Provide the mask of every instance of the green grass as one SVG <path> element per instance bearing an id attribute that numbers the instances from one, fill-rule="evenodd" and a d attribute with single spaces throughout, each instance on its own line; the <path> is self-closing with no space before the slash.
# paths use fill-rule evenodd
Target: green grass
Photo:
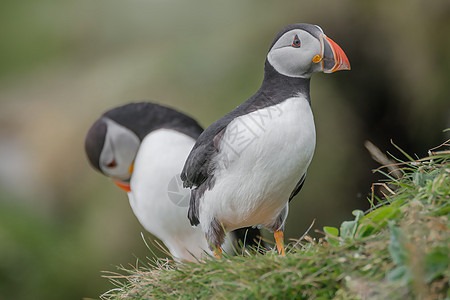
<path id="1" fill-rule="evenodd" d="M 303 299 L 449 299 L 449 257 L 450 235 L 449 227 L 450 201 L 450 151 L 431 152 L 428 158 L 415 160 L 403 153 L 408 161 L 397 163 L 401 175 L 397 178 L 386 172 L 386 182 L 376 183 L 383 188 L 385 195 L 381 200 L 374 196 L 369 199 L 374 207 L 370 212 L 354 211 L 355 220 L 343 222 L 340 228 L 324 227 L 325 236 L 321 239 L 314 240 L 307 236 L 294 247 L 294 243 L 288 246 L 288 254 L 283 258 L 272 250 L 262 254 L 254 252 L 231 257 L 225 255 L 221 260 L 211 259 L 206 262 L 177 264 L 171 261 L 154 259 L 131 269 L 120 267 L 118 273 L 107 276 L 116 287 L 103 295 L 101 299 L 146 299 L 150 298 L 199 299 Z"/>

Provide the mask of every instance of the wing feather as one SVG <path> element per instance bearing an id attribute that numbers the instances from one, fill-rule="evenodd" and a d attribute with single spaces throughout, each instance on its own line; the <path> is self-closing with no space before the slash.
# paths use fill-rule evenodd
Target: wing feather
<path id="1" fill-rule="evenodd" d="M 292 192 L 289 198 L 289 202 L 297 195 L 303 186 L 304 183 L 306 178 L 306 172 L 301 178 Z"/>

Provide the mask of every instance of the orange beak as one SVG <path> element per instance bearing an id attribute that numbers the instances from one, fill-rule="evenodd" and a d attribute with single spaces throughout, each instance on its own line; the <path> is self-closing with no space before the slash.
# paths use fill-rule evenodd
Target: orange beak
<path id="1" fill-rule="evenodd" d="M 113 180 L 113 181 L 117 186 L 123 190 L 128 193 L 129 192 L 131 192 L 130 185 L 130 183 L 129 182 L 125 182 L 117 180 Z"/>
<path id="2" fill-rule="evenodd" d="M 115 179 L 113 179 L 113 182 L 120 188 L 126 192 L 131 192 L 130 183 L 129 181 L 123 181 Z M 134 162 L 130 164 L 128 172 L 129 172 L 130 176 L 130 178 L 133 172 L 134 166 Z"/>
<path id="3" fill-rule="evenodd" d="M 339 45 L 329 38 L 324 35 L 322 39 L 322 54 L 323 60 L 322 58 L 323 73 L 330 73 L 341 70 L 350 70 L 350 64 L 348 59 L 346 55 Z"/>

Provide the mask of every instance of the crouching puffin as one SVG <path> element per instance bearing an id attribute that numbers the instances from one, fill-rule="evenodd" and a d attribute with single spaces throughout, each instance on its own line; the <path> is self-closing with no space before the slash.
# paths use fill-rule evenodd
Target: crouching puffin
<path id="1" fill-rule="evenodd" d="M 234 110 L 217 120 L 200 135 L 188 157 L 181 174 L 184 186 L 192 189 L 188 216 L 192 225 L 200 225 L 208 240 L 220 253 L 226 232 L 247 226 L 261 225 L 274 232 L 278 253 L 285 255 L 283 243 L 283 230 L 288 211 L 288 203 L 301 189 L 305 179 L 307 170 L 314 153 L 316 136 L 310 97 L 310 76 L 316 72 L 331 73 L 340 70 L 350 70 L 350 64 L 344 52 L 336 43 L 326 36 L 319 26 L 301 23 L 290 25 L 282 29 L 276 36 L 267 54 L 262 85 L 256 93 Z"/>
<path id="2" fill-rule="evenodd" d="M 132 209 L 138 219 L 145 229 L 160 239 L 166 246 L 175 259 L 191 261 L 201 258 L 205 251 L 209 252 L 208 244 L 201 230 L 190 225 L 187 216 L 190 190 L 183 188 L 179 179 L 180 171 L 196 139 L 202 131 L 200 125 L 193 119 L 175 110 L 149 102 L 142 102 L 129 104 L 114 108 L 103 114 L 92 126 L 88 132 L 85 141 L 85 149 L 89 160 L 93 167 L 112 179 L 121 188 L 127 192 Z M 237 231 L 230 234 L 229 253 L 233 253 L 231 246 L 238 238 L 244 243 L 244 235 L 248 245 L 252 245 L 255 238 L 261 234 L 258 230 L 250 229 Z"/>

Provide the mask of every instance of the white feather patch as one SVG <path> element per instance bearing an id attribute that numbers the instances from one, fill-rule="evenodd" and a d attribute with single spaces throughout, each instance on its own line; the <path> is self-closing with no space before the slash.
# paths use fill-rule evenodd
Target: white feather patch
<path id="1" fill-rule="evenodd" d="M 289 196 L 302 176 L 306 172 L 314 153 L 316 136 L 313 115 L 308 101 L 301 96 L 288 99 L 280 104 L 265 108 L 237 118 L 229 124 L 219 145 L 219 152 L 216 158 L 215 183 L 212 189 L 205 192 L 200 203 L 200 223 L 205 232 L 213 218 L 223 223 L 227 230 L 261 224 L 267 226 L 271 226 L 281 211 L 287 204 Z"/>
<path id="2" fill-rule="evenodd" d="M 209 249 L 203 233 L 200 228 L 194 228 L 190 225 L 187 215 L 190 191 L 182 187 L 179 176 L 187 157 L 195 142 L 193 138 L 179 132 L 167 129 L 159 129 L 146 136 L 142 142 L 135 161 L 133 174 L 131 180 L 131 191 L 129 195 L 130 204 L 136 216 L 145 229 L 163 241 L 173 256 L 180 259 L 193 260 L 193 255 L 199 258 Z M 181 201 L 182 197 L 186 199 Z"/>

